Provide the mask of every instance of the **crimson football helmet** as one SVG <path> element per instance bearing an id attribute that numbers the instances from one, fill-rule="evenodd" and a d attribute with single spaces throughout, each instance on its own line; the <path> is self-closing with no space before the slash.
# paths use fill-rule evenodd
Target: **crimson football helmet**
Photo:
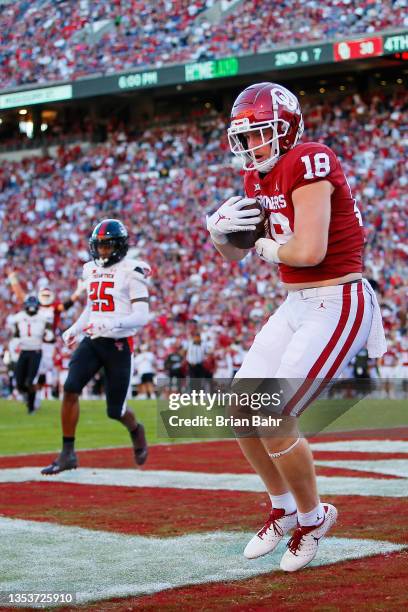
<path id="1" fill-rule="evenodd" d="M 41 288 L 38 292 L 38 299 L 41 306 L 49 307 L 50 306 L 54 303 L 55 299 L 55 295 L 53 291 L 47 287 L 43 287 L 45 288 Z"/>
<path id="2" fill-rule="evenodd" d="M 247 87 L 236 99 L 231 112 L 231 123 L 227 133 L 231 152 L 242 160 L 244 170 L 251 170 L 255 169 L 261 172 L 268 172 L 276 163 L 279 157 L 297 144 L 303 133 L 304 127 L 302 115 L 298 99 L 295 95 L 281 85 L 268 82 L 263 82 Z M 247 133 L 258 129 L 261 143 L 252 147 L 248 147 Z M 257 153 L 260 148 L 271 144 L 270 154 L 267 159 L 257 160 Z"/>

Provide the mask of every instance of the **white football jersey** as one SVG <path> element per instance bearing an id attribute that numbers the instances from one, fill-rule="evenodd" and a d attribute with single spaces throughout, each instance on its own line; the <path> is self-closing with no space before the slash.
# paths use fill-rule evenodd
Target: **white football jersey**
<path id="1" fill-rule="evenodd" d="M 31 351 L 41 350 L 44 335 L 47 323 L 47 319 L 39 312 L 31 316 L 24 311 L 21 311 L 14 316 L 14 322 L 19 334 L 19 344 L 21 350 L 33 350 Z"/>
<path id="2" fill-rule="evenodd" d="M 132 260 L 126 258 L 117 263 L 105 268 L 98 265 L 92 261 L 84 264 L 82 279 L 86 286 L 87 291 L 88 305 L 90 312 L 89 324 L 102 325 L 107 325 L 113 321 L 117 321 L 132 313 L 132 300 L 149 297 L 144 275 Z M 137 328 L 124 330 L 120 333 L 115 334 L 111 332 L 106 334 L 106 337 L 118 338 L 130 336 L 136 334 Z"/>

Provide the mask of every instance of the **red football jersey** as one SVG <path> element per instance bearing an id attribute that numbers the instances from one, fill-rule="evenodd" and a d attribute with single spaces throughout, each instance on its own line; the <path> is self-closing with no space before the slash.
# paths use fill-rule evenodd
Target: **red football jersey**
<path id="1" fill-rule="evenodd" d="M 299 144 L 281 157 L 271 171 L 264 175 L 255 170 L 245 172 L 245 190 L 248 197 L 256 198 L 263 207 L 268 219 L 269 236 L 280 244 L 284 244 L 293 236 L 294 224 L 294 208 L 292 200 L 292 192 L 302 186 L 326 179 L 335 187 L 331 197 L 331 215 L 329 229 L 327 253 L 324 259 L 320 264 L 310 267 L 297 267 L 279 264 L 280 279 L 287 283 L 306 283 L 340 277 L 352 272 L 362 272 L 362 251 L 364 239 L 361 216 L 354 199 L 338 158 L 330 148 L 320 143 L 310 142 L 303 144 Z"/>

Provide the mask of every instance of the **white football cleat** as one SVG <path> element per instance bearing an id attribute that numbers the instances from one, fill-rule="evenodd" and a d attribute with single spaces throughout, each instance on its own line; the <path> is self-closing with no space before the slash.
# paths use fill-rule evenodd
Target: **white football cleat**
<path id="1" fill-rule="evenodd" d="M 263 527 L 248 543 L 244 551 L 244 556 L 248 559 L 254 559 L 264 555 L 273 551 L 287 532 L 296 527 L 297 523 L 297 511 L 286 516 L 284 509 L 279 509 L 273 508 L 268 519 Z"/>
<path id="2" fill-rule="evenodd" d="M 298 526 L 288 544 L 288 548 L 282 557 L 280 565 L 281 569 L 287 572 L 294 572 L 304 567 L 312 561 L 316 555 L 320 539 L 324 536 L 335 523 L 337 518 L 337 510 L 333 505 L 327 504 L 323 504 L 325 515 L 322 523 L 315 527 Z"/>

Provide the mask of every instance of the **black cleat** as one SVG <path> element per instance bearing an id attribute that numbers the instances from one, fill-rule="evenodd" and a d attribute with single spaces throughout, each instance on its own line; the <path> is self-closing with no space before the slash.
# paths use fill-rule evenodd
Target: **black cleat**
<path id="1" fill-rule="evenodd" d="M 75 452 L 68 453 L 70 454 L 61 452 L 57 459 L 53 461 L 50 465 L 46 467 L 41 470 L 41 474 L 46 475 L 54 475 L 66 470 L 70 470 L 78 468 L 78 462 L 77 457 Z"/>
<path id="2" fill-rule="evenodd" d="M 148 454 L 148 448 L 146 439 L 145 434 L 144 426 L 140 423 L 139 423 L 136 430 L 131 433 L 131 437 L 133 445 L 134 453 L 135 460 L 137 465 L 142 465 L 146 462 Z"/>

